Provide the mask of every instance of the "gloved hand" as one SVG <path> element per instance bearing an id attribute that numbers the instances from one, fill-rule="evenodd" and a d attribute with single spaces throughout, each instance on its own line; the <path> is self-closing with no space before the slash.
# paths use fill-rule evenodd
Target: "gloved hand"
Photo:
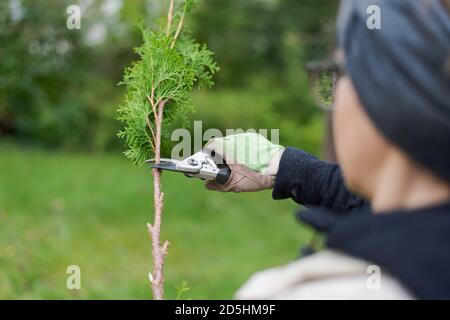
<path id="1" fill-rule="evenodd" d="M 270 189 L 273 187 L 279 164 L 284 148 L 284 147 L 272 143 L 264 137 L 255 133 L 244 133 L 242 134 L 230 135 L 223 138 L 215 138 L 211 140 L 205 145 L 204 150 L 208 152 L 214 151 L 216 155 L 220 156 L 231 169 L 231 175 L 227 183 L 221 184 L 212 181 L 206 182 L 206 188 L 217 191 L 226 192 L 249 192 Z"/>

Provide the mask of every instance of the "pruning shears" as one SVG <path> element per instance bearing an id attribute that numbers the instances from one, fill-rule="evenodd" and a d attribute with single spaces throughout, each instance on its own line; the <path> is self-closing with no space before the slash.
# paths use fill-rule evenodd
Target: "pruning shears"
<path id="1" fill-rule="evenodd" d="M 149 163 L 151 168 L 176 172 L 184 173 L 186 176 L 198 178 L 205 180 L 214 181 L 220 184 L 225 184 L 228 180 L 231 174 L 230 168 L 225 164 L 217 164 L 219 163 L 223 163 L 215 154 L 213 150 L 211 153 L 203 150 L 183 160 L 178 160 L 162 158 L 157 164 L 155 159 L 145 160 Z"/>

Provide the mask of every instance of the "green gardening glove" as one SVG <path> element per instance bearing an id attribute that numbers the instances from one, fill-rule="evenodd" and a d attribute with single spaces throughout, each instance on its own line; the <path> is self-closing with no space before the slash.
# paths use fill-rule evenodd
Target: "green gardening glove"
<path id="1" fill-rule="evenodd" d="M 211 140 L 205 145 L 204 150 L 208 152 L 214 151 L 218 155 L 222 157 L 231 170 L 231 176 L 226 184 L 220 184 L 210 181 L 205 185 L 208 189 L 225 192 L 231 191 L 236 192 L 248 192 L 269 189 L 273 187 L 279 164 L 284 147 L 272 143 L 261 135 L 254 133 L 244 133 L 240 134 L 230 135 L 223 138 L 215 138 Z"/>

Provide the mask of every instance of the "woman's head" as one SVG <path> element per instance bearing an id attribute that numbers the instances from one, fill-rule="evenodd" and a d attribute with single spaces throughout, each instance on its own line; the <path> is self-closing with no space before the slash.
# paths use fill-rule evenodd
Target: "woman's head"
<path id="1" fill-rule="evenodd" d="M 441 0 L 406 0 L 402 1 L 380 0 L 376 1 L 356 0 L 343 0 L 338 21 L 338 38 L 340 50 L 345 58 L 345 67 L 347 74 L 338 83 L 335 96 L 334 129 L 337 154 L 347 182 L 353 189 L 370 198 L 373 187 L 379 170 L 394 153 L 404 157 L 405 161 L 416 163 L 441 179 L 450 182 L 450 73 L 448 62 L 450 58 L 450 19 Z M 374 4 L 379 5 L 381 17 L 381 29 L 371 29 L 367 27 L 367 7 Z"/>

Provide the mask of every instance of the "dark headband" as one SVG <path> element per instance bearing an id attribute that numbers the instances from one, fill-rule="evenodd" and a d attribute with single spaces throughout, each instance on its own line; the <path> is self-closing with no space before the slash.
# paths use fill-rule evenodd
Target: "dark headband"
<path id="1" fill-rule="evenodd" d="M 338 43 L 340 48 L 344 50 L 346 59 L 346 68 L 365 110 L 378 129 L 383 133 L 385 137 L 405 152 L 413 159 L 442 178 L 450 182 L 450 17 L 441 0 L 343 0 L 338 19 Z M 371 21 L 373 12 L 367 9 L 372 5 L 376 5 L 380 13 L 380 29 L 372 29 L 367 26 L 367 20 Z"/>

